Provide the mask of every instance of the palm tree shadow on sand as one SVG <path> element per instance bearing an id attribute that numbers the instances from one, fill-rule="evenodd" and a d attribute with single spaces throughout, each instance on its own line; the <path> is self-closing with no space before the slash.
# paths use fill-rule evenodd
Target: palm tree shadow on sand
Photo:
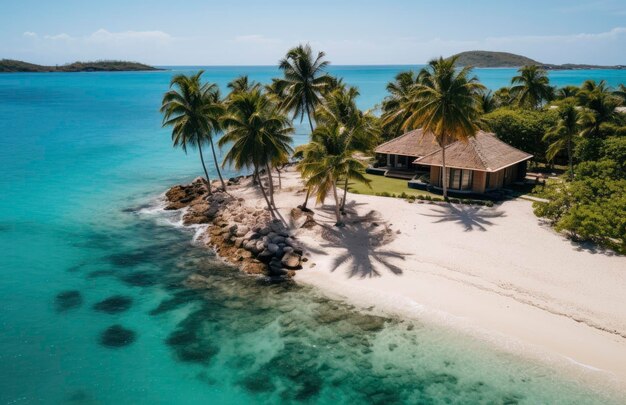
<path id="1" fill-rule="evenodd" d="M 486 209 L 482 207 L 470 206 L 456 206 L 450 204 L 431 209 L 432 214 L 423 214 L 421 215 L 437 218 L 433 223 L 452 222 L 457 223 L 463 227 L 465 231 L 472 231 L 476 229 L 482 231 L 486 231 L 488 226 L 496 225 L 491 220 L 495 218 L 505 217 L 505 212 L 492 209 Z"/>
<path id="2" fill-rule="evenodd" d="M 358 216 L 351 205 L 347 204 L 346 209 L 345 226 L 338 228 L 323 225 L 322 236 L 326 243 L 321 244 L 321 249 L 336 248 L 344 251 L 333 260 L 333 272 L 341 268 L 345 268 L 349 278 L 357 277 L 361 278 L 380 277 L 383 268 L 395 275 L 401 275 L 404 271 L 391 261 L 396 260 L 405 260 L 406 253 L 397 252 L 380 248 L 393 240 L 393 234 L 391 230 L 381 219 L 377 212 L 371 211 L 364 216 Z"/>

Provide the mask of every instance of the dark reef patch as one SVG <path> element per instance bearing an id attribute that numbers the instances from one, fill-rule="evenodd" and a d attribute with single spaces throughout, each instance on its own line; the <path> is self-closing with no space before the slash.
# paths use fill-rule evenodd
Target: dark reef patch
<path id="1" fill-rule="evenodd" d="M 245 388 L 248 391 L 255 394 L 271 392 L 275 390 L 275 385 L 272 381 L 270 375 L 261 371 L 258 371 L 247 375 L 239 381 L 239 384 Z"/>
<path id="2" fill-rule="evenodd" d="M 160 304 L 154 309 L 150 311 L 150 315 L 158 315 L 172 311 L 189 304 L 202 298 L 200 291 L 194 290 L 186 290 L 188 289 L 175 292 L 171 298 L 166 299 L 162 300 Z"/>
<path id="3" fill-rule="evenodd" d="M 138 287 L 147 287 L 155 285 L 158 283 L 158 275 L 150 272 L 141 271 L 143 272 L 135 272 L 123 275 L 119 278 L 128 285 Z"/>
<path id="4" fill-rule="evenodd" d="M 125 296 L 120 295 L 116 295 L 108 298 L 93 305 L 93 309 L 97 311 L 104 312 L 110 314 L 114 314 L 126 311 L 131 307 L 133 302 L 132 298 Z"/>
<path id="5" fill-rule="evenodd" d="M 197 363 L 206 364 L 218 353 L 219 349 L 206 339 L 200 338 L 198 335 L 198 331 L 194 330 L 178 329 L 170 334 L 170 336 L 166 339 L 166 343 L 174 349 L 177 359 L 183 362 Z"/>
<path id="6" fill-rule="evenodd" d="M 105 330 L 101 335 L 99 340 L 101 345 L 106 347 L 113 348 L 117 348 L 121 347 L 126 346 L 133 343 L 136 339 L 136 333 L 129 329 L 127 329 L 120 325 L 113 325 Z"/>
<path id="7" fill-rule="evenodd" d="M 83 303 L 83 299 L 81 293 L 76 290 L 69 290 L 61 292 L 56 296 L 55 301 L 55 307 L 57 312 L 63 312 L 80 307 Z"/>

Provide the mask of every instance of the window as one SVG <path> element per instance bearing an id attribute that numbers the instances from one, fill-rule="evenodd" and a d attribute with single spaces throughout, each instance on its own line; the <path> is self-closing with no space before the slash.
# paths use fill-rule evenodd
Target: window
<path id="1" fill-rule="evenodd" d="M 455 169 L 447 169 L 448 173 L 448 188 L 452 189 L 461 190 L 471 190 L 472 187 L 473 171 L 469 170 Z"/>

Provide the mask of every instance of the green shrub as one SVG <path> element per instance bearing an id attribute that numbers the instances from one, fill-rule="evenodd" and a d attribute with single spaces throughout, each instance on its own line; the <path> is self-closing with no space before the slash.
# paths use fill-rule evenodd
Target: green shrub
<path id="1" fill-rule="evenodd" d="M 503 141 L 517 148 L 534 155 L 536 160 L 545 161 L 545 153 L 547 145 L 542 139 L 547 130 L 555 124 L 558 118 L 558 111 L 550 110 L 541 111 L 505 108 L 500 108 L 484 116 L 485 127 L 496 134 Z"/>
<path id="2" fill-rule="evenodd" d="M 550 201 L 546 203 L 535 202 L 533 205 L 535 214 L 548 219 L 554 226 L 557 231 L 564 231 L 575 240 L 589 240 L 611 248 L 619 252 L 626 253 L 626 179 L 619 178 L 616 163 L 609 160 L 598 162 L 584 162 L 577 167 L 575 181 L 550 184 L 546 185 L 545 194 Z"/>

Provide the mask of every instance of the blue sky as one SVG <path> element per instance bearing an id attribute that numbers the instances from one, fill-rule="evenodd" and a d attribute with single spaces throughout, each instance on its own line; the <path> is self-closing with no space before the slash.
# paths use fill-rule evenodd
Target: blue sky
<path id="1" fill-rule="evenodd" d="M 506 1 L 473 1 L 345 0 L 305 2 L 276 0 L 254 1 L 148 0 L 144 1 L 128 0 L 82 1 L 74 0 L 36 1 L 30 0 L 4 1 L 0 1 L 0 58 L 13 58 L 48 64 L 60 64 L 76 60 L 117 59 L 135 60 L 158 65 L 248 65 L 275 64 L 288 48 L 300 42 L 308 42 L 316 48 L 324 50 L 333 64 L 419 64 L 441 55 L 445 56 L 461 51 L 479 49 L 519 53 L 546 63 L 565 63 L 626 64 L 626 1 L 559 1 Z"/>

